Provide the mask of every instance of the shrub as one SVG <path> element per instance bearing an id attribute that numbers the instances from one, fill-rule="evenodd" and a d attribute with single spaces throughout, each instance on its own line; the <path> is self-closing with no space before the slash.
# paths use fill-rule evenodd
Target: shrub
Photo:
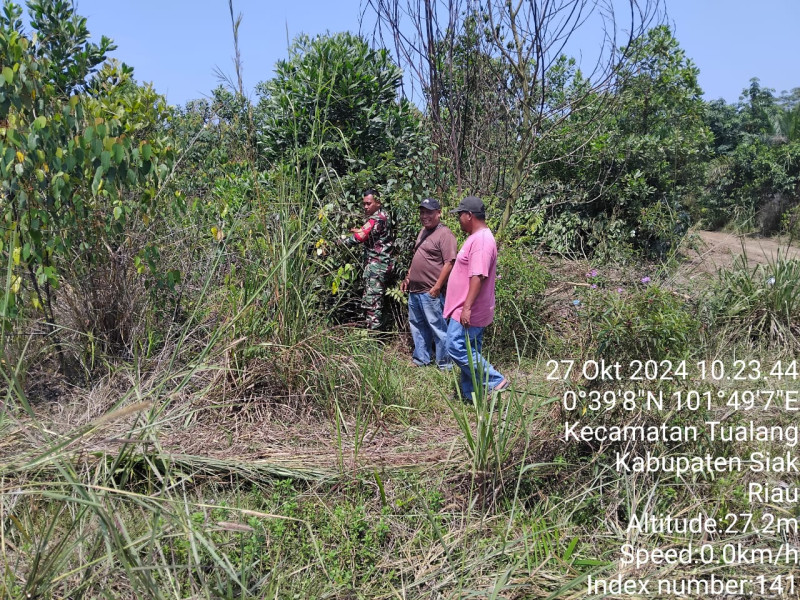
<path id="1" fill-rule="evenodd" d="M 432 147 L 422 125 L 421 114 L 406 100 L 398 99 L 397 93 L 402 81 L 402 71 L 393 61 L 388 51 L 370 48 L 365 39 L 347 33 L 309 37 L 301 34 L 291 45 L 288 59 L 277 62 L 274 78 L 257 86 L 259 100 L 253 113 L 258 133 L 260 167 L 270 172 L 273 178 L 297 179 L 303 187 L 303 195 L 314 200 L 316 249 L 324 256 L 325 286 L 329 291 L 326 301 L 338 321 L 346 322 L 361 314 L 359 303 L 362 293 L 362 250 L 336 248 L 333 242 L 352 228 L 363 224 L 362 193 L 367 187 L 376 189 L 389 216 L 396 245 L 394 254 L 398 265 L 409 264 L 419 226 L 417 203 L 430 192 L 428 183 L 432 176 Z"/>
<path id="2" fill-rule="evenodd" d="M 647 276 L 631 290 L 591 289 L 584 305 L 584 318 L 591 334 L 591 342 L 595 355 L 615 360 L 656 360 L 687 356 L 698 346 L 700 323 L 686 302 L 671 291 L 650 282 Z"/>
<path id="3" fill-rule="evenodd" d="M 796 205 L 784 213 L 781 217 L 781 229 L 784 234 L 789 235 L 790 241 L 800 238 L 800 205 Z"/>
<path id="4" fill-rule="evenodd" d="M 541 342 L 543 293 L 550 276 L 547 270 L 541 266 L 531 251 L 521 246 L 503 247 L 498 255 L 496 294 L 496 312 L 490 335 L 495 349 L 508 348 L 517 350 L 520 355 L 534 352 Z"/>
<path id="5" fill-rule="evenodd" d="M 42 316 L 63 373 L 76 375 L 69 345 L 82 335 L 76 346 L 93 351 L 94 345 L 114 355 L 126 355 L 130 350 L 139 291 L 132 268 L 134 256 L 149 245 L 145 235 L 138 235 L 149 222 L 159 219 L 164 200 L 159 196 L 175 159 L 171 144 L 156 130 L 169 114 L 164 99 L 149 86 L 136 85 L 129 68 L 110 63 L 97 70 L 114 44 L 103 36 L 99 45 L 91 42 L 85 19 L 76 14 L 70 2 L 28 3 L 31 35 L 24 28 L 21 7 L 7 2 L 0 16 L 0 55 L 4 70 L 0 96 L 0 195 L 4 199 L 0 223 L 0 257 L 11 268 L 13 283 L 4 293 L 5 318 L 15 316 L 24 309 L 28 316 Z M 164 265 L 157 264 L 158 273 L 166 275 Z M 78 335 L 65 333 L 64 325 Z"/>

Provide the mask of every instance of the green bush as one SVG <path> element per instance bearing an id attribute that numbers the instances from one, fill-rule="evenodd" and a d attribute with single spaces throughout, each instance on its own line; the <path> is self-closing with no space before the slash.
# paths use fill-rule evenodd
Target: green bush
<path id="1" fill-rule="evenodd" d="M 712 134 L 702 120 L 704 107 L 697 79 L 698 71 L 667 27 L 661 26 L 650 30 L 625 49 L 631 61 L 620 70 L 613 108 L 609 110 L 610 97 L 602 95 L 585 100 L 589 110 L 574 111 L 559 122 L 559 131 L 546 131 L 533 153 L 537 170 L 515 207 L 515 218 L 509 222 L 515 233 L 532 236 L 552 250 L 567 255 L 598 255 L 599 259 L 629 257 L 634 251 L 662 257 L 675 248 L 686 232 L 689 216 L 683 206 L 700 192 L 707 149 Z M 595 130 L 595 135 L 587 142 L 586 133 Z M 535 214 L 533 222 L 527 217 Z"/>
<path id="2" fill-rule="evenodd" d="M 698 346 L 700 323 L 686 302 L 669 290 L 652 283 L 646 276 L 632 289 L 590 289 L 583 308 L 584 322 L 589 329 L 592 348 L 594 355 L 615 360 L 656 360 L 686 357 Z"/>
<path id="3" fill-rule="evenodd" d="M 542 307 L 543 293 L 551 274 L 541 265 L 531 251 L 523 247 L 510 246 L 501 249 L 498 256 L 496 291 L 496 311 L 490 334 L 494 349 L 510 349 L 522 354 L 532 354 L 539 346 L 542 338 L 541 333 L 544 324 L 542 318 Z"/>
<path id="4" fill-rule="evenodd" d="M 346 32 L 310 37 L 303 35 L 296 38 L 289 49 L 289 58 L 276 63 L 275 77 L 258 85 L 259 99 L 252 114 L 258 131 L 259 165 L 273 179 L 297 180 L 304 197 L 313 198 L 315 213 L 309 221 L 325 275 L 325 288 L 320 295 L 337 322 L 348 322 L 360 317 L 362 289 L 362 250 L 337 247 L 333 242 L 364 222 L 362 195 L 365 189 L 374 187 L 390 217 L 397 265 L 409 264 L 419 226 L 417 214 L 419 201 L 429 193 L 432 174 L 432 146 L 418 110 L 406 100 L 398 99 L 397 93 L 402 81 L 402 71 L 393 61 L 388 51 L 370 48 L 366 40 Z"/>
<path id="5" fill-rule="evenodd" d="M 769 235 L 778 230 L 787 212 L 800 201 L 800 142 L 798 125 L 800 112 L 796 99 L 789 93 L 776 98 L 773 90 L 761 86 L 755 77 L 743 91 L 738 103 L 728 105 L 721 100 L 707 104 L 706 119 L 715 137 L 714 159 L 708 164 L 704 192 L 692 208 L 695 219 L 708 229 L 724 227 Z"/>
<path id="6" fill-rule="evenodd" d="M 782 233 L 789 236 L 790 240 L 796 240 L 800 238 L 800 205 L 796 205 L 782 214 L 781 217 L 781 229 Z"/>

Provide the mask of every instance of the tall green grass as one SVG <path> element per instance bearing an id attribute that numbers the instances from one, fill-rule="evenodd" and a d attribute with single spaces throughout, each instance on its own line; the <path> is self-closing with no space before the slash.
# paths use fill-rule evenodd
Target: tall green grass
<path id="1" fill-rule="evenodd" d="M 746 254 L 737 257 L 731 269 L 721 269 L 710 300 L 712 316 L 719 323 L 731 326 L 741 334 L 752 339 L 796 346 L 800 337 L 800 261 L 778 256 L 764 264 L 748 265 Z"/>

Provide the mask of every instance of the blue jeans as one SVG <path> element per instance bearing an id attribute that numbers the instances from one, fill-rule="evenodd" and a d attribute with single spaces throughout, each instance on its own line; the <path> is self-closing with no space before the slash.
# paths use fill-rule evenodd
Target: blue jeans
<path id="1" fill-rule="evenodd" d="M 504 380 L 504 376 L 481 356 L 482 340 L 484 327 L 465 327 L 458 320 L 450 318 L 448 326 L 447 335 L 447 347 L 450 358 L 461 369 L 460 386 L 463 399 L 471 402 L 474 390 L 467 351 L 466 336 L 469 335 L 476 381 L 480 384 L 486 384 L 488 379 L 488 392 Z"/>
<path id="2" fill-rule="evenodd" d="M 431 363 L 431 347 L 435 346 L 436 365 L 441 369 L 451 368 L 446 346 L 447 325 L 443 317 L 444 295 L 440 294 L 436 299 L 426 292 L 424 293 L 410 293 L 408 305 L 409 309 L 409 323 L 414 346 L 412 358 L 415 364 L 422 366 Z"/>

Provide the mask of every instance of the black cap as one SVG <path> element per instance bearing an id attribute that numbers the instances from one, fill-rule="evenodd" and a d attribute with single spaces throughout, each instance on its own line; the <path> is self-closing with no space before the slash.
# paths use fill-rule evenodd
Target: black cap
<path id="1" fill-rule="evenodd" d="M 426 209 L 431 210 L 440 210 L 441 208 L 439 201 L 435 199 L 430 198 L 426 198 L 420 202 L 419 206 Z"/>
<path id="2" fill-rule="evenodd" d="M 466 196 L 459 204 L 457 208 L 450 212 L 453 213 L 469 212 L 475 214 L 481 214 L 485 213 L 485 206 L 481 199 L 474 196 Z"/>

